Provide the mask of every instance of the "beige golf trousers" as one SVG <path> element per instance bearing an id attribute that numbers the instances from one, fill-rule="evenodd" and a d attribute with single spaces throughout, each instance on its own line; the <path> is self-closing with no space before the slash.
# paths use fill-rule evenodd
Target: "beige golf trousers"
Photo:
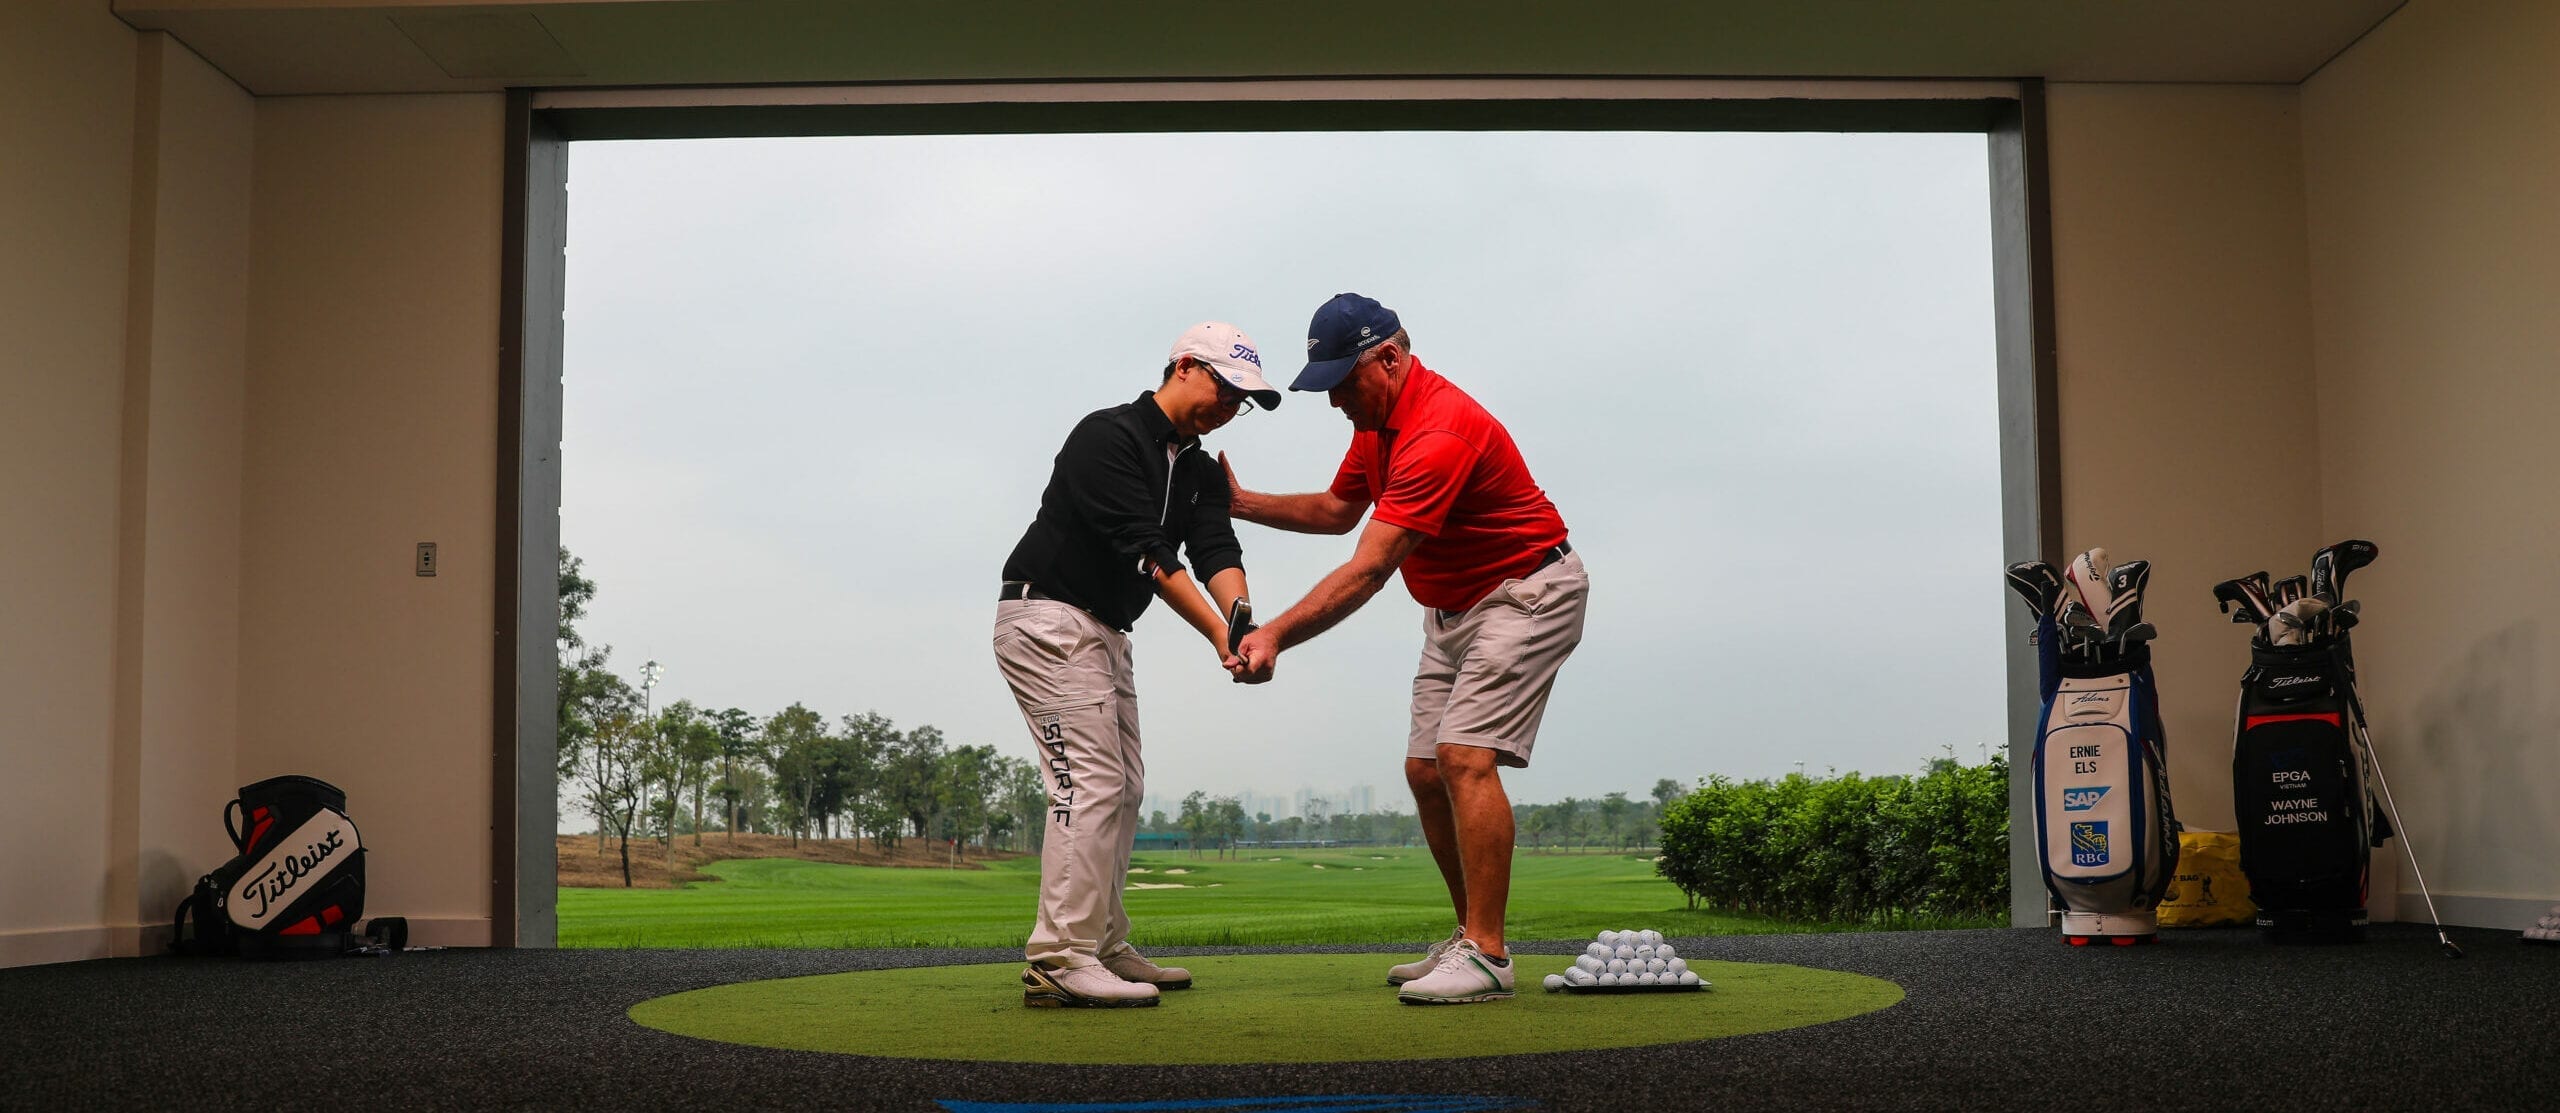
<path id="1" fill-rule="evenodd" d="M 992 640 L 997 663 L 1022 712 L 1049 794 L 1038 909 L 1024 953 L 1031 960 L 1083 966 L 1126 941 L 1129 929 L 1122 893 L 1143 802 L 1144 776 L 1129 638 L 1073 605 L 1046 599 L 1000 601 Z"/>

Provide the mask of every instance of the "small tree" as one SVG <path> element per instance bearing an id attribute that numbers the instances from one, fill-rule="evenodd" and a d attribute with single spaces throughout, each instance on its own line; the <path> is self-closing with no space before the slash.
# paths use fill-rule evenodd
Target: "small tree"
<path id="1" fill-rule="evenodd" d="M 1182 798 L 1177 823 L 1190 837 L 1193 856 L 1198 857 L 1203 841 L 1212 828 L 1214 822 L 1206 793 L 1197 789 Z"/>

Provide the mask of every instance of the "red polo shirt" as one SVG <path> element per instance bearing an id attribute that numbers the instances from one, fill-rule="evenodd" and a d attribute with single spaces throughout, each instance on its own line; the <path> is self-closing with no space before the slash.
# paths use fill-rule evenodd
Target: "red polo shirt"
<path id="1" fill-rule="evenodd" d="M 1534 480 L 1506 428 L 1469 395 L 1416 360 L 1383 431 L 1356 432 L 1330 490 L 1335 497 L 1354 503 L 1374 503 L 1374 519 L 1421 533 L 1428 537 L 1404 562 L 1400 571 L 1410 594 L 1424 606 L 1451 611 L 1470 608 L 1507 579 L 1524 577 L 1538 568 L 1546 550 L 1567 540 L 1567 530 L 1560 516 Z"/>

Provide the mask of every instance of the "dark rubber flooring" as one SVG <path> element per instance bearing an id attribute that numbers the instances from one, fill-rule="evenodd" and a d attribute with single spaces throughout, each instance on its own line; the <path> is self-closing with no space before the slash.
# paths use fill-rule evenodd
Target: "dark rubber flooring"
<path id="1" fill-rule="evenodd" d="M 2158 947 L 2071 949 L 2039 930 L 1679 939 L 1684 954 L 1723 960 L 1788 962 L 1873 974 L 1904 986 L 1908 999 L 1884 1011 L 1816 1027 L 1686 1045 L 1474 1059 L 1329 1065 L 1178 1067 L 1077 1067 L 874 1059 L 721 1045 L 640 1028 L 624 1016 L 629 1005 L 660 994 L 742 980 L 902 965 L 1002 961 L 999 951 L 449 951 L 296 963 L 151 958 L 0 970 L 0 1109 L 218 1109 L 372 1111 L 410 1109 L 958 1110 L 989 1102 L 1044 1108 L 1090 1103 L 1235 1110 L 2067 1109 L 2140 1110 L 2522 1109 L 2560 1104 L 2560 947 L 2524 947 L 2512 932 L 2456 931 L 2470 958 L 2446 960 L 2425 929 L 2391 925 L 2360 946 L 2267 947 L 2250 932 L 2180 932 Z M 1521 949 L 1568 954 L 1561 942 Z"/>

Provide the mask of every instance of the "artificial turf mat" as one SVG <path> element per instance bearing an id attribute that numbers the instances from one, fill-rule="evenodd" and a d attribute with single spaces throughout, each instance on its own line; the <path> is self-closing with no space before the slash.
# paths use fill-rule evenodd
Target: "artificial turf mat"
<path id="1" fill-rule="evenodd" d="M 1704 962 L 1692 966 L 1715 987 L 1707 992 L 1600 995 L 1546 993 L 1538 981 L 1571 965 L 1571 956 L 1516 955 L 1521 993 L 1512 1001 L 1460 1006 L 1404 1006 L 1383 980 L 1394 955 L 1269 954 L 1169 959 L 1193 970 L 1197 988 L 1167 993 L 1158 1007 L 1131 1009 L 1031 1009 L 1020 1003 L 1019 962 L 866 971 L 737 983 L 653 998 L 629 1009 L 630 1018 L 643 1026 L 708 1040 L 772 1048 L 920 1059 L 1097 1064 L 1279 1063 L 1429 1059 L 1631 1047 L 1702 1040 L 1808 1026 L 1880 1010 L 1903 1000 L 1902 988 L 1881 978 L 1785 964 Z"/>

